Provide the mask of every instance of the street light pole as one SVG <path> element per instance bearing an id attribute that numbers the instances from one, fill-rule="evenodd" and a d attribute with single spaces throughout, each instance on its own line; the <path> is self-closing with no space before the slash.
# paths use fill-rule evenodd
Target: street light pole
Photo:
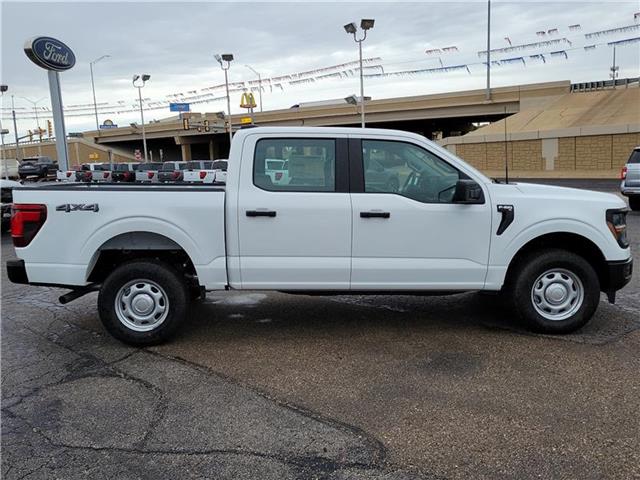
<path id="1" fill-rule="evenodd" d="M 214 57 L 221 67 L 224 72 L 225 76 L 225 82 L 227 102 L 227 106 L 228 124 L 230 145 L 231 147 L 232 135 L 231 112 L 231 107 L 229 90 L 228 75 L 228 71 L 230 67 L 230 63 L 234 58 L 233 54 L 216 54 Z"/>
<path id="2" fill-rule="evenodd" d="M 355 42 L 358 43 L 359 50 L 360 90 L 361 124 L 361 128 L 365 128 L 365 112 L 364 83 L 363 68 L 362 47 L 362 43 L 367 37 L 367 31 L 373 27 L 375 21 L 372 19 L 362 19 L 360 26 L 364 33 L 361 39 L 357 39 L 357 27 L 355 23 L 351 23 L 344 26 L 345 31 L 349 34 L 352 34 Z"/>
<path id="3" fill-rule="evenodd" d="M 490 33 L 491 11 L 491 0 L 488 0 L 487 5 L 487 57 L 486 80 L 486 92 L 485 97 L 486 101 L 491 101 L 490 76 L 491 55 L 490 50 Z"/>
<path id="4" fill-rule="evenodd" d="M 145 85 L 146 81 L 150 79 L 150 75 L 146 74 L 138 75 L 137 74 L 133 76 L 133 86 L 138 89 L 140 113 L 141 117 L 142 131 L 144 158 L 145 162 L 149 161 L 148 160 L 148 154 L 146 138 L 145 125 L 143 109 L 142 100 L 141 90 Z"/>
<path id="5" fill-rule="evenodd" d="M 102 55 L 102 56 L 94 60 L 89 63 L 90 67 L 91 82 L 93 98 L 94 109 L 96 125 L 96 129 L 99 136 L 100 134 L 97 106 L 95 88 L 94 80 L 93 65 L 97 63 L 102 59 L 110 57 L 110 55 Z"/>
<path id="6" fill-rule="evenodd" d="M 15 108 L 14 100 L 14 96 L 12 94 L 11 98 L 12 102 L 12 115 L 14 130 L 15 141 L 16 147 L 16 159 L 20 161 L 22 160 L 22 155 L 19 146 L 19 139 L 17 127 Z"/>
<path id="7" fill-rule="evenodd" d="M 48 97 L 43 97 L 35 101 L 28 99 L 30 98 L 24 97 L 19 97 L 27 101 L 32 104 L 34 112 L 36 123 L 38 130 L 40 130 L 39 119 L 37 111 L 37 104 L 46 99 Z"/>
<path id="8" fill-rule="evenodd" d="M 245 65 L 245 66 L 258 76 L 259 94 L 259 100 L 260 112 L 264 111 L 263 110 L 262 95 L 262 91 L 261 74 L 254 69 L 249 65 Z"/>
<path id="9" fill-rule="evenodd" d="M 4 141 L 4 137 L 5 133 L 8 133 L 8 130 L 5 132 L 2 125 L 1 118 L 0 119 L 0 132 L 1 152 L 1 156 L 0 158 L 3 164 L 4 168 L 5 178 L 7 179 L 9 178 L 8 165 L 8 161 L 5 161 L 4 146 L 5 148 Z M 0 85 L 0 105 L 4 106 L 4 94 L 8 89 L 8 85 Z"/>

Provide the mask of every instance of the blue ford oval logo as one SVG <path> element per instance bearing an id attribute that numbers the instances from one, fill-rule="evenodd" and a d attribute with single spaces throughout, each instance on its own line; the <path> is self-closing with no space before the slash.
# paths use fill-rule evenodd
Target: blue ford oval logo
<path id="1" fill-rule="evenodd" d="M 47 70 L 62 71 L 68 70 L 74 66 L 76 61 L 74 53 L 69 47 L 59 40 L 49 37 L 36 37 L 26 42 L 24 49 L 27 56 L 37 65 Z"/>

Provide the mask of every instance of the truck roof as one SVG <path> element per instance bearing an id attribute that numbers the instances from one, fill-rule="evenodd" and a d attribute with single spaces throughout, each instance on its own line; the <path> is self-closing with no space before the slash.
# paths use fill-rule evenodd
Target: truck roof
<path id="1" fill-rule="evenodd" d="M 396 136 L 403 136 L 409 138 L 417 138 L 424 140 L 425 137 L 418 134 L 400 130 L 372 128 L 344 127 L 298 127 L 276 126 L 261 126 L 245 129 L 241 129 L 236 132 L 234 136 L 244 136 L 256 134 L 271 134 L 276 133 L 281 134 L 285 134 L 289 133 L 294 134 L 317 134 L 364 135 L 387 135 L 392 134 Z"/>

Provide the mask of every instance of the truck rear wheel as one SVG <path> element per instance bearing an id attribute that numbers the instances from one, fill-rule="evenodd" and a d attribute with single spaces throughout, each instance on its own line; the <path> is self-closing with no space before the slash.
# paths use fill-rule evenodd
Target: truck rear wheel
<path id="1" fill-rule="evenodd" d="M 145 346 L 160 343 L 170 338 L 186 315 L 189 303 L 189 294 L 187 286 L 177 271 L 166 263 L 159 261 L 141 260 L 122 265 L 114 270 L 105 280 L 100 290 L 98 300 L 98 308 L 101 321 L 108 332 L 122 342 L 137 346 Z"/>
<path id="2" fill-rule="evenodd" d="M 583 258 L 568 251 L 557 249 L 551 249 L 536 252 L 518 265 L 518 269 L 513 276 L 508 293 L 518 315 L 536 332 L 555 334 L 570 333 L 582 327 L 591 319 L 598 305 L 600 297 L 600 286 L 598 277 L 593 267 Z"/>

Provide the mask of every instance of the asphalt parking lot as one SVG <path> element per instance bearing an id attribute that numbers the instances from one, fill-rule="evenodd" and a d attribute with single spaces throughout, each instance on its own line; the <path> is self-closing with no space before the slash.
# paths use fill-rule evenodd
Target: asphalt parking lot
<path id="1" fill-rule="evenodd" d="M 254 292 L 211 294 L 196 307 L 177 339 L 167 345 L 139 350 L 120 344 L 105 333 L 97 317 L 95 293 L 63 306 L 56 301 L 63 290 L 9 284 L 2 267 L 2 478 L 57 478 L 374 479 L 565 478 L 588 479 L 640 479 L 640 274 L 618 296 L 618 303 L 610 306 L 603 297 L 595 318 L 581 332 L 559 337 L 529 334 L 512 323 L 511 314 L 492 297 L 470 293 L 445 297 L 373 296 L 314 297 Z M 640 214 L 633 212 L 627 220 L 636 265 L 640 267 Z M 607 190 L 615 188 L 615 183 L 583 181 L 577 185 Z M 2 259 L 15 256 L 9 238 L 2 238 Z"/>

